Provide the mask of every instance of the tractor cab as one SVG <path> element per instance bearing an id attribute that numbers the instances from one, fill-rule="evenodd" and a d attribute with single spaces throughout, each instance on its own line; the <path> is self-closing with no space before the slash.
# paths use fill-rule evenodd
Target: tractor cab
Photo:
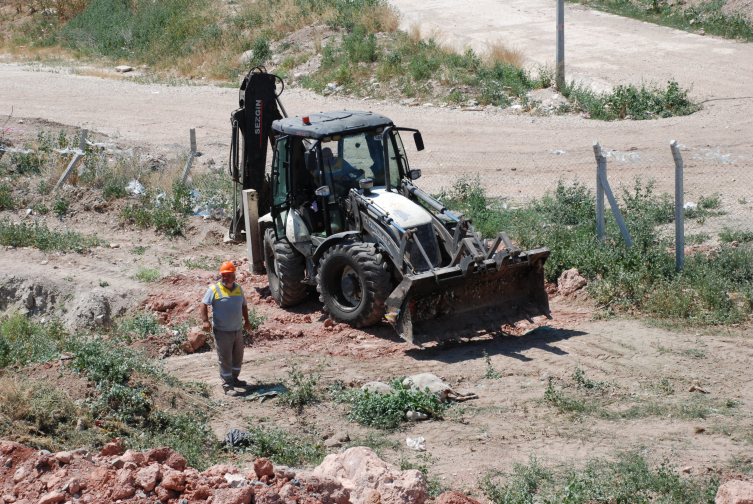
<path id="1" fill-rule="evenodd" d="M 285 236 L 289 212 L 294 210 L 296 221 L 301 218 L 314 245 L 332 235 L 348 230 L 346 202 L 351 189 L 392 190 L 409 172 L 409 166 L 399 131 L 388 117 L 369 112 L 339 111 L 286 118 L 272 122 L 275 143 L 271 177 L 272 209 L 271 216 L 278 236 Z"/>

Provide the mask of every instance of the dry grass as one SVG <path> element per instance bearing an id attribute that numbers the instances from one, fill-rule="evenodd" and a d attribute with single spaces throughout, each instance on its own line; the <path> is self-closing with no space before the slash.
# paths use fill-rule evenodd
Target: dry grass
<path id="1" fill-rule="evenodd" d="M 409 25 L 408 32 L 408 36 L 410 40 L 413 44 L 416 44 L 422 40 L 421 31 L 421 26 L 419 22 L 413 22 Z"/>
<path id="2" fill-rule="evenodd" d="M 363 24 L 369 32 L 374 32 L 381 31 L 391 33 L 397 31 L 399 27 L 400 17 L 399 11 L 394 6 L 388 5 L 375 6 L 365 9 L 361 15 L 359 24 Z"/>
<path id="3" fill-rule="evenodd" d="M 492 42 L 487 42 L 488 50 L 484 58 L 491 67 L 497 63 L 511 64 L 517 67 L 522 67 L 525 59 L 524 54 L 518 49 L 509 47 L 501 41 L 497 40 Z"/>

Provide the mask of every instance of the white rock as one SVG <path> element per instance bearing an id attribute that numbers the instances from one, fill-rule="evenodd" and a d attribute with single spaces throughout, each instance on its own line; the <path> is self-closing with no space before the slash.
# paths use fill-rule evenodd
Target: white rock
<path id="1" fill-rule="evenodd" d="M 248 485 L 248 480 L 244 476 L 237 474 L 232 474 L 228 473 L 224 475 L 224 478 L 227 482 L 231 488 L 238 488 Z"/>

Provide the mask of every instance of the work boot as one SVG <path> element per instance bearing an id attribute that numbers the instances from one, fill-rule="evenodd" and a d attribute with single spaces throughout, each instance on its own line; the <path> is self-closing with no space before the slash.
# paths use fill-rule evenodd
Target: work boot
<path id="1" fill-rule="evenodd" d="M 247 382 L 243 380 L 236 378 L 234 380 L 234 384 L 235 386 L 244 387 L 247 385 Z"/>
<path id="2" fill-rule="evenodd" d="M 224 394 L 231 397 L 235 397 L 239 395 L 238 392 L 236 392 L 232 386 L 223 386 L 223 388 Z"/>

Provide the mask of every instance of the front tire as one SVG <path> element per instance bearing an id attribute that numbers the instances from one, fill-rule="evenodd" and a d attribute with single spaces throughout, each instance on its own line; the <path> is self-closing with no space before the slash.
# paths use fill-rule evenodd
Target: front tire
<path id="1" fill-rule="evenodd" d="M 337 245 L 326 251 L 321 260 L 317 278 L 317 289 L 325 310 L 333 320 L 347 323 L 355 327 L 366 327 L 379 322 L 385 314 L 385 302 L 390 293 L 390 276 L 387 263 L 382 255 L 372 243 L 352 243 Z"/>
<path id="2" fill-rule="evenodd" d="M 305 275 L 305 259 L 286 239 L 276 240 L 276 236 L 273 228 L 267 228 L 264 237 L 264 256 L 271 294 L 277 305 L 284 308 L 294 306 L 299 304 L 307 299 L 307 293 L 306 284 L 302 283 Z"/>

